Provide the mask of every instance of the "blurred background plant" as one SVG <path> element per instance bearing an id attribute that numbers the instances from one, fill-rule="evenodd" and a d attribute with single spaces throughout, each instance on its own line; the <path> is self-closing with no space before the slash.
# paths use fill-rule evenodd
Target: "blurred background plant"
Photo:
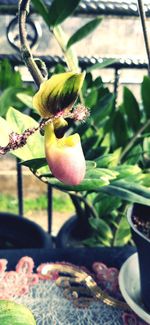
<path id="1" fill-rule="evenodd" d="M 87 69 L 86 76 L 80 97 L 80 102 L 90 109 L 90 118 L 83 124 L 75 123 L 69 120 L 68 134 L 77 132 L 81 135 L 83 149 L 87 163 L 87 170 L 85 179 L 79 186 L 75 187 L 68 186 L 61 183 L 53 177 L 47 168 L 43 150 L 43 136 L 39 133 L 34 134 L 29 140 L 26 146 L 13 152 L 18 157 L 22 160 L 24 165 L 29 167 L 38 178 L 49 183 L 54 187 L 68 193 L 75 207 L 77 216 L 76 228 L 74 232 L 82 244 L 90 246 L 110 245 L 123 245 L 131 241 L 130 229 L 126 220 L 126 211 L 129 204 L 136 202 L 149 205 L 150 193 L 149 189 L 150 185 L 150 101 L 149 97 L 150 87 L 150 79 L 145 77 L 141 86 L 141 103 L 139 104 L 133 94 L 128 88 L 124 87 L 123 101 L 121 105 L 117 105 L 115 96 L 103 82 L 100 76 L 94 77 L 94 72 L 111 64 L 115 61 L 108 59 L 101 64 L 96 64 Z M 0 99 L 1 115 L 0 124 L 2 131 L 1 143 L 5 140 L 7 127 L 19 133 L 32 126 L 36 125 L 39 120 L 39 116 L 32 106 L 32 97 L 34 89 L 23 84 L 19 73 L 11 70 L 10 64 L 6 61 L 1 63 L 1 87 L 2 93 Z M 68 40 L 62 28 L 61 23 L 70 16 L 78 5 L 79 1 L 60 3 L 60 1 L 54 0 L 51 6 L 47 6 L 40 0 L 33 1 L 35 8 L 43 18 L 60 46 L 65 57 L 68 67 L 75 70 L 79 69 L 77 58 L 74 51 L 73 45 L 89 35 L 101 22 L 101 18 L 97 17 L 78 30 Z M 67 70 L 65 66 L 57 65 L 53 71 L 49 71 L 49 75 Z M 3 117 L 8 121 L 5 125 Z"/>

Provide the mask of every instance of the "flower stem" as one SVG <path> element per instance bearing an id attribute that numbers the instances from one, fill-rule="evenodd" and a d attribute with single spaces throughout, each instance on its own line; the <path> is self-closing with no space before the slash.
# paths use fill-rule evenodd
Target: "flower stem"
<path id="1" fill-rule="evenodd" d="M 24 61 L 34 80 L 34 81 L 39 88 L 40 84 L 44 81 L 42 74 L 34 60 L 32 54 L 27 40 L 26 23 L 27 16 L 29 11 L 30 1 L 31 0 L 19 0 L 18 12 L 19 28 L 19 32 L 21 48 L 21 53 Z"/>
<path id="2" fill-rule="evenodd" d="M 142 0 L 138 0 L 139 13 L 141 21 L 141 22 L 143 33 L 145 45 L 147 55 L 148 63 L 148 73 L 150 76 L 150 48 L 148 38 L 146 24 L 146 17 L 144 9 L 144 4 L 143 6 Z"/>
<path id="3" fill-rule="evenodd" d="M 97 219 L 99 218 L 98 214 L 96 210 L 93 205 L 88 202 L 86 198 L 85 199 L 82 195 L 75 193 L 71 193 L 70 195 L 72 199 L 73 197 L 80 200 L 80 202 L 83 202 L 84 203 L 86 208 L 88 209 L 89 215 L 90 216 L 92 216 Z"/>
<path id="4" fill-rule="evenodd" d="M 66 35 L 60 25 L 57 26 L 53 28 L 53 33 L 63 53 L 65 57 L 68 68 L 72 71 L 77 71 L 77 73 L 79 69 L 77 56 L 76 56 L 74 52 L 71 48 L 68 51 L 66 48 L 67 43 L 66 36 Z"/>
<path id="5" fill-rule="evenodd" d="M 79 72 L 80 69 L 79 68 L 77 55 L 75 53 L 72 49 L 72 48 L 67 49 L 66 47 L 67 43 L 66 35 L 60 25 L 54 27 L 52 31 L 54 36 L 58 43 L 64 55 L 68 68 L 72 71 Z M 84 99 L 82 91 L 81 90 L 79 95 L 80 99 L 80 101 L 84 106 Z"/>

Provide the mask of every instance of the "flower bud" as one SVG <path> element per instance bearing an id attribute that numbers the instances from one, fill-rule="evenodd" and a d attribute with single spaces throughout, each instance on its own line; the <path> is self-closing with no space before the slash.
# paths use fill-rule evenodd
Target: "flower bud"
<path id="1" fill-rule="evenodd" d="M 84 73 L 65 72 L 67 73 L 62 73 L 54 75 L 48 80 L 43 82 L 40 87 L 39 91 L 37 92 L 33 98 L 33 107 L 37 109 L 40 115 L 44 118 L 48 118 L 54 115 L 54 117 L 58 113 L 65 110 L 69 110 L 73 107 L 72 106 L 76 100 L 83 83 L 84 77 Z"/>
<path id="2" fill-rule="evenodd" d="M 50 169 L 53 175 L 62 182 L 68 185 L 78 185 L 83 179 L 85 175 L 86 166 L 79 135 L 77 134 L 71 135 L 67 137 L 63 137 L 59 139 L 55 136 L 54 127 L 53 123 L 49 123 L 45 128 L 45 148 L 46 158 Z"/>

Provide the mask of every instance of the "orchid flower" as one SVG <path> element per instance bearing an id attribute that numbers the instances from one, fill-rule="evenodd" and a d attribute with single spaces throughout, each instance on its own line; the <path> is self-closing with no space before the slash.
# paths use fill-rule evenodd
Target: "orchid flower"
<path id="1" fill-rule="evenodd" d="M 12 130 L 8 132 L 7 143 L 5 146 L 0 146 L 0 156 L 12 150 L 15 150 L 22 147 L 27 143 L 28 137 L 35 133 L 36 131 L 45 129 L 44 138 L 45 136 L 45 154 L 50 170 L 55 177 L 67 185 L 78 185 L 84 178 L 86 169 L 86 165 L 79 134 L 74 134 L 67 136 L 64 134 L 64 130 L 68 124 L 66 118 L 71 118 L 77 121 L 83 121 L 88 114 L 88 110 L 81 104 L 80 104 L 73 108 L 73 107 L 83 83 L 84 77 L 84 73 L 79 73 L 68 72 L 55 75 L 53 75 L 49 80 L 45 81 L 41 84 L 40 88 L 33 98 L 33 107 L 37 109 L 42 118 L 42 120 L 37 127 L 28 128 L 21 135 Z"/>
<path id="2" fill-rule="evenodd" d="M 77 110 L 77 115 L 74 111 L 72 114 L 72 108 L 78 96 L 80 90 L 83 83 L 84 77 L 84 73 L 67 72 L 52 76 L 49 80 L 42 82 L 39 91 L 35 95 L 33 99 L 33 105 L 42 117 L 50 119 L 50 122 L 45 125 L 45 152 L 47 161 L 52 174 L 59 180 L 68 185 L 77 185 L 84 179 L 86 167 L 84 155 L 82 150 L 80 138 L 79 134 L 75 134 L 68 136 L 63 135 L 61 138 L 57 138 L 57 130 L 62 128 L 68 124 L 65 118 L 69 117 L 81 120 L 85 116 L 83 106 L 79 107 Z"/>

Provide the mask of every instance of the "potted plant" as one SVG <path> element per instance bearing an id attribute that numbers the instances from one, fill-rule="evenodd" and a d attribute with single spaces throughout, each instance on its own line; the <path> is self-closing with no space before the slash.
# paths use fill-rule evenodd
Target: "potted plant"
<path id="1" fill-rule="evenodd" d="M 132 230 L 132 236 L 137 248 L 139 261 L 140 273 L 141 294 L 142 300 L 144 304 L 148 311 L 150 311 L 150 294 L 149 273 L 150 261 L 148 251 L 149 253 L 150 245 L 150 210 L 149 206 L 148 206 L 136 204 L 131 208 L 129 209 L 128 214 L 128 220 Z"/>
<path id="2" fill-rule="evenodd" d="M 145 87 L 149 87 L 150 81 L 148 77 L 143 80 L 143 104 L 146 110 L 140 110 L 137 102 L 129 90 L 125 89 L 123 105 L 117 110 L 114 105 L 114 97 L 105 89 L 99 78 L 95 83 L 95 89 L 91 91 L 91 98 L 92 102 L 90 105 L 90 91 L 86 92 L 89 74 L 84 85 L 86 102 L 84 104 L 81 89 L 85 76 L 79 69 L 75 54 L 72 50 L 72 46 L 75 42 L 80 40 L 100 23 L 101 19 L 99 17 L 82 28 L 66 42 L 60 24 L 75 8 L 79 1 L 74 1 L 72 5 L 64 9 L 63 2 L 63 15 L 61 10 L 57 11 L 56 1 L 52 3 L 50 13 L 41 1 L 33 1 L 37 9 L 41 11 L 45 20 L 61 46 L 65 55 L 69 71 L 54 75 L 46 81 L 45 65 L 41 62 L 35 61 L 27 43 L 25 23 L 28 10 L 29 1 L 19 1 L 19 25 L 22 55 L 28 68 L 32 75 L 38 89 L 33 99 L 33 107 L 36 111 L 36 119 L 10 107 L 6 113 L 5 118 L 1 117 L 0 121 L 1 133 L 5 142 L 0 148 L 1 155 L 11 151 L 22 160 L 23 164 L 31 169 L 35 176 L 53 186 L 69 193 L 76 207 L 77 213 L 82 215 L 83 225 L 87 224 L 85 221 L 88 215 L 90 225 L 95 232 L 102 234 L 95 240 L 101 244 L 111 245 L 113 226 L 119 232 L 116 222 L 119 211 L 121 220 L 120 233 L 126 231 L 124 224 L 126 209 L 125 201 L 130 202 L 139 202 L 146 205 L 150 205 L 149 181 L 149 176 L 141 150 L 147 143 L 146 133 L 150 123 L 147 119 L 148 110 L 147 101 L 147 95 L 145 95 Z M 79 123 L 89 114 L 86 105 L 92 106 L 91 115 L 87 123 L 80 127 Z M 83 145 L 87 161 L 85 161 L 78 133 L 79 129 L 82 134 Z M 73 106 L 78 96 L 80 97 L 80 102 L 74 110 Z M 106 204 L 108 210 L 103 209 L 102 201 Z M 128 106 L 134 109 L 134 118 Z M 65 135 L 69 123 L 69 133 Z M 100 219 L 97 211 L 102 211 Z M 107 213 L 107 223 L 103 217 Z M 129 240 L 129 232 L 127 228 L 127 236 Z M 72 129 L 77 132 L 71 134 Z M 126 122 L 130 123 L 128 128 Z M 108 220 L 111 215 L 111 221 Z"/>
<path id="3" fill-rule="evenodd" d="M 97 91 L 97 93 L 99 88 L 94 85 L 101 85 L 102 94 L 100 93 L 91 109 L 92 113 L 82 131 L 81 126 L 77 127 L 76 130 L 80 129 L 83 148 L 87 159 L 93 159 L 93 171 L 94 169 L 94 164 L 104 172 L 109 169 L 117 173 L 116 178 L 111 180 L 111 184 L 96 190 L 83 192 L 82 195 L 70 195 L 76 209 L 76 217 L 66 223 L 60 231 L 57 242 L 58 246 L 69 245 L 74 245 L 76 240 L 77 245 L 83 244 L 90 246 L 96 246 L 103 245 L 110 246 L 114 245 L 119 246 L 126 244 L 131 240 L 130 227 L 127 222 L 126 215 L 129 203 L 137 202 L 143 204 L 149 204 L 149 177 L 148 164 L 149 158 L 148 147 L 149 139 L 147 133 L 149 123 L 147 107 L 147 99 L 150 87 L 150 81 L 148 77 L 144 77 L 141 87 L 143 109 L 141 109 L 133 93 L 126 87 L 124 88 L 123 103 L 114 109 L 114 101 L 113 96 L 103 84 L 101 80 L 92 80 L 92 76 L 88 72 L 87 80 L 90 80 L 90 86 L 84 93 L 85 102 L 88 95 Z M 132 116 L 134 110 L 134 120 Z"/>
<path id="4" fill-rule="evenodd" d="M 129 209 L 127 214 L 129 223 L 131 227 L 133 239 L 136 245 L 138 254 L 139 267 L 140 275 L 140 279 L 141 297 L 145 307 L 149 314 L 150 308 L 150 294 L 149 267 L 150 265 L 149 254 L 148 254 L 150 246 L 149 247 L 150 239 L 150 207 L 143 204 L 134 204 L 134 206 Z M 145 108 L 146 116 L 146 130 L 143 130 L 148 132 L 148 137 L 145 138 L 143 145 L 144 154 L 145 158 L 145 162 L 144 166 L 149 172 L 150 162 L 150 149 L 149 145 L 150 141 L 149 135 L 150 117 L 149 95 L 149 91 L 150 83 L 149 78 L 145 77 L 145 87 L 144 83 L 141 90 L 143 102 L 143 107 Z M 145 13 L 143 4 L 141 0 L 138 0 L 139 12 L 143 33 L 146 50 L 148 61 L 148 72 L 150 75 L 150 68 L 149 70 L 150 62 L 150 50 L 147 32 L 146 25 Z M 147 179 L 148 185 L 148 190 L 150 193 L 149 175 Z"/>
<path id="5" fill-rule="evenodd" d="M 110 245 L 123 245 L 127 243 L 131 240 L 130 229 L 126 219 L 126 213 L 129 203 L 139 202 L 149 204 L 149 182 L 147 158 L 148 154 L 148 140 L 147 132 L 149 125 L 149 112 L 147 100 L 147 95 L 150 90 L 150 82 L 148 77 L 144 78 L 141 86 L 143 110 L 132 93 L 128 88 L 124 89 L 123 103 L 118 107 L 115 103 L 115 97 L 104 84 L 100 76 L 93 80 L 92 71 L 95 69 L 113 63 L 113 60 L 107 60 L 101 64 L 94 65 L 87 69 L 80 98 L 86 107 L 90 107 L 91 111 L 90 117 L 85 124 L 76 125 L 76 123 L 70 124 L 74 131 L 80 133 L 84 154 L 87 161 L 87 171 L 86 175 L 90 181 L 91 174 L 93 179 L 99 176 L 101 180 L 98 185 L 99 189 L 86 188 L 79 193 L 77 188 L 69 194 L 75 207 L 76 215 L 63 226 L 57 238 L 57 245 L 60 246 L 70 245 L 71 241 L 73 245 L 83 243 L 89 246 Z M 44 19 L 48 26 L 51 26 L 51 32 L 58 42 L 66 59 L 67 64 L 72 66 L 73 68 L 77 66 L 77 59 L 73 47 L 74 44 L 89 34 L 88 30 L 93 31 L 101 21 L 101 19 L 95 19 L 79 30 L 68 40 L 61 25 L 62 19 L 61 15 L 55 12 L 54 18 L 46 16 L 46 11 L 42 12 L 36 1 L 36 7 Z M 107 172 L 117 172 L 118 175 L 111 174 L 107 186 L 101 186 L 104 180 L 103 175 L 106 176 Z M 55 6 L 54 2 L 53 7 L 47 8 L 47 12 L 54 12 Z M 63 189 L 60 184 L 56 184 L 58 188 Z M 71 56 L 72 59 L 71 64 L 69 59 Z M 71 188 L 65 188 L 70 192 Z M 64 15 L 63 19 L 65 19 L 65 8 Z"/>
<path id="6" fill-rule="evenodd" d="M 148 204 L 147 175 L 138 165 L 143 137 L 139 140 L 137 135 L 133 138 L 134 131 L 140 134 L 146 129 L 146 125 L 142 125 L 145 112 L 141 111 L 132 93 L 126 88 L 124 95 L 124 103 L 119 109 L 114 106 L 114 95 L 104 86 L 100 77 L 93 80 L 90 71 L 100 66 L 94 65 L 89 69 L 83 85 L 84 74 L 79 71 L 78 62 L 72 46 L 86 36 L 100 24 L 101 18 L 96 18 L 81 28 L 67 41 L 60 24 L 64 20 L 72 13 L 79 1 L 74 2 L 68 12 L 68 7 L 64 8 L 63 18 L 55 9 L 55 0 L 51 8 L 46 9 L 39 1 L 33 2 L 42 15 L 62 49 L 70 72 L 64 72 L 64 68 L 59 67 L 59 75 L 54 74 L 47 82 L 43 74 L 47 75 L 44 63 L 34 60 L 27 43 L 25 31 L 25 25 L 21 22 L 26 16 L 26 10 L 20 7 L 20 34 L 22 49 L 22 54 L 35 82 L 40 89 L 34 97 L 32 107 L 32 101 L 22 93 L 18 96 L 20 100 L 31 105 L 31 117 L 13 108 L 5 107 L 5 113 L 1 119 L 1 128 L 6 145 L 1 147 L 1 154 L 11 150 L 13 154 L 20 158 L 25 166 L 29 167 L 37 177 L 55 187 L 68 192 L 75 206 L 77 214 L 77 234 L 79 234 L 79 229 L 83 230 L 80 234 L 82 239 L 86 239 L 86 245 L 105 245 L 109 246 L 113 244 L 119 245 L 127 243 L 130 238 L 129 228 L 125 220 L 126 205 L 123 201 L 132 202 L 139 202 Z M 62 178 L 60 164 L 56 163 L 58 157 L 57 146 L 63 147 L 59 160 L 65 161 L 62 165 L 64 175 L 67 161 L 71 169 L 71 161 L 70 156 L 79 157 L 80 164 L 71 173 L 71 179 Z M 84 153 L 86 160 L 86 173 L 84 179 L 85 163 L 78 135 L 69 138 L 72 131 L 80 134 Z M 79 124 L 79 120 L 83 120 L 88 113 L 86 106 L 91 107 L 91 114 L 84 125 Z M 76 109 L 72 111 L 72 106 L 76 99 L 79 94 L 80 100 Z M 127 103 L 133 106 L 136 114 L 134 119 Z M 68 157 L 64 146 L 72 148 Z M 110 64 L 112 60 L 106 60 L 102 66 Z M 73 145 L 69 145 L 70 139 L 75 139 Z M 67 126 L 69 137 L 64 136 Z M 59 91 L 53 91 L 59 83 Z M 53 17 L 46 12 L 53 12 Z M 105 201 L 105 209 L 101 203 Z M 41 134 L 45 130 L 45 137 Z M 130 127 L 126 128 L 129 121 Z M 82 83 L 83 87 L 81 92 Z"/>

